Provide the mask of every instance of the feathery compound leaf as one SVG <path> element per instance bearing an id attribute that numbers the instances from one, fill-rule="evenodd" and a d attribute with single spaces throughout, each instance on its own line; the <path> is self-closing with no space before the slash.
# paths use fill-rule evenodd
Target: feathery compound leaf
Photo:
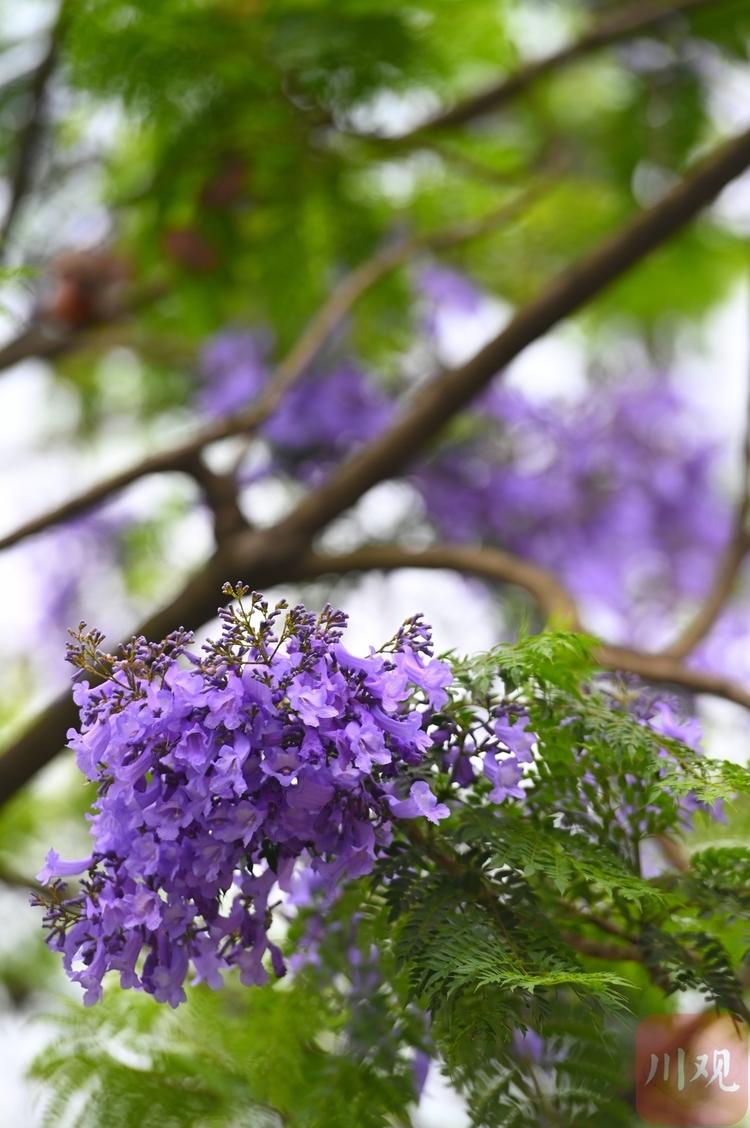
<path id="1" fill-rule="evenodd" d="M 532 884 L 539 880 L 550 882 L 560 895 L 573 894 L 590 901 L 616 894 L 623 900 L 656 904 L 665 900 L 666 893 L 627 868 L 626 862 L 614 851 L 589 838 L 581 831 L 570 831 L 556 827 L 550 819 L 547 823 L 531 819 L 512 809 L 494 812 L 488 810 L 468 809 L 462 813 L 457 834 L 460 840 L 479 848 L 483 847 L 492 849 L 487 861 L 489 867 L 514 867 Z"/>

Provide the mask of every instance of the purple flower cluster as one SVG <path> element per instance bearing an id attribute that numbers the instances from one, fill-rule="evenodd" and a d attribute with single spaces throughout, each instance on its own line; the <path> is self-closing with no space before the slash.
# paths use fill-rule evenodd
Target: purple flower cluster
<path id="1" fill-rule="evenodd" d="M 446 313 L 471 317 L 479 311 L 482 301 L 482 294 L 466 277 L 446 267 L 434 263 L 420 271 L 418 281 L 419 289 L 425 305 L 423 321 L 425 332 L 433 341 L 439 338 Z"/>
<path id="2" fill-rule="evenodd" d="M 683 745 L 699 757 L 703 756 L 701 725 L 697 718 L 687 715 L 677 699 L 658 695 L 655 691 L 646 689 L 637 678 L 625 680 L 630 689 L 624 699 L 617 694 L 610 700 L 617 710 L 623 708 L 642 725 L 656 735 Z M 613 809 L 613 821 L 626 832 L 629 838 L 641 838 L 642 870 L 644 875 L 653 876 L 661 870 L 654 867 L 650 825 L 653 814 L 658 814 L 659 807 L 644 798 L 649 788 L 644 789 L 642 777 L 626 770 L 622 776 L 622 782 L 632 798 L 619 801 Z M 719 821 L 725 819 L 722 801 L 708 803 L 700 799 L 692 792 L 673 795 L 676 805 L 676 814 L 685 830 L 690 830 L 697 812 L 702 812 Z M 664 744 L 658 753 L 664 765 L 657 774 L 663 779 L 680 764 L 674 749 Z M 589 770 L 582 776 L 586 788 L 599 788 L 596 779 Z M 673 794 L 672 789 L 665 785 L 665 794 Z M 659 850 L 659 866 L 662 860 Z"/>
<path id="3" fill-rule="evenodd" d="M 491 803 L 501 803 L 508 799 L 523 799 L 525 792 L 521 785 L 524 777 L 524 766 L 533 763 L 536 736 L 529 727 L 530 721 L 525 709 L 500 703 L 492 709 L 487 718 L 478 717 L 475 723 L 466 731 L 444 727 L 433 733 L 433 741 L 441 746 L 442 767 L 460 787 L 470 787 L 480 776 L 492 784 L 488 796 Z"/>
<path id="4" fill-rule="evenodd" d="M 222 637 L 198 655 L 190 652 L 190 636 L 180 631 L 158 645 L 136 638 L 115 658 L 101 650 L 102 635 L 81 631 L 70 655 L 75 664 L 103 681 L 79 681 L 73 692 L 81 715 L 80 729 L 68 733 L 81 771 L 99 787 L 90 826 L 94 847 L 89 859 L 65 863 L 51 850 L 39 879 L 49 887 L 42 895 L 51 948 L 61 951 L 68 976 L 83 986 L 87 1004 L 98 1000 L 106 971 L 118 970 L 123 986 L 141 988 L 174 1007 L 184 999 L 183 983 L 191 963 L 198 980 L 220 987 L 224 970 L 236 966 L 245 985 L 267 980 L 266 956 L 277 977 L 286 971 L 281 952 L 269 936 L 275 891 L 289 892 L 306 872 L 328 889 L 370 871 L 380 850 L 391 841 L 393 819 L 424 817 L 434 822 L 450 813 L 431 793 L 424 762 L 433 712 L 447 704 L 451 667 L 431 657 L 429 629 L 416 616 L 380 651 L 356 658 L 340 643 L 346 616 L 327 607 L 317 618 L 301 607 L 272 608 L 240 586 L 224 589 L 236 602 L 222 612 Z M 61 878 L 83 873 L 79 890 L 71 892 Z"/>
<path id="5" fill-rule="evenodd" d="M 702 741 L 703 737 L 701 725 L 696 717 L 680 716 L 669 700 L 654 700 L 645 722 L 653 731 L 670 739 L 680 742 L 699 755 L 703 755 Z M 683 823 L 687 830 L 692 825 L 693 817 L 698 811 L 702 811 L 719 821 L 723 821 L 725 816 L 723 803 L 719 800 L 712 804 L 706 804 L 690 792 L 680 797 L 680 810 Z M 675 761 L 672 753 L 664 747 L 660 752 L 666 761 Z"/>
<path id="6" fill-rule="evenodd" d="M 579 600 L 596 626 L 606 633 L 650 643 L 664 641 L 658 636 L 682 600 L 700 598 L 710 585 L 716 563 L 730 531 L 730 510 L 717 489 L 715 474 L 717 447 L 691 431 L 685 402 L 664 379 L 647 383 L 592 391 L 584 407 L 539 406 L 500 386 L 484 396 L 472 430 L 464 439 L 443 448 L 414 476 L 430 518 L 439 530 L 453 540 L 492 542 L 552 569 Z"/>

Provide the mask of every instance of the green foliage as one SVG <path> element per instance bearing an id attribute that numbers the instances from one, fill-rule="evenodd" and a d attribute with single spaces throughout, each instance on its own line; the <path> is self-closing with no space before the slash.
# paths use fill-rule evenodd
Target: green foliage
<path id="1" fill-rule="evenodd" d="M 353 1123 L 369 1128 L 407 1122 L 403 1113 L 413 1094 L 409 1062 L 391 1059 L 386 1063 L 345 1052 L 348 1017 L 340 996 L 333 987 L 321 994 L 304 974 L 291 988 L 260 988 L 251 992 L 236 985 L 217 995 L 205 989 L 192 990 L 188 1003 L 176 1014 L 145 998 L 114 992 L 92 1012 L 70 1007 L 54 1018 L 58 1039 L 38 1059 L 32 1072 L 37 1081 L 53 1085 L 54 1096 L 45 1109 L 45 1124 L 57 1127 L 74 1108 L 80 1128 L 95 1128 L 106 1123 L 123 1128 L 142 1123 L 145 1128 L 247 1125 L 251 1128 L 285 1125 L 347 1127 Z"/>
<path id="2" fill-rule="evenodd" d="M 547 1059 L 543 1069 L 528 1060 L 507 1060 L 505 1067 L 478 1071 L 471 1079 L 467 1102 L 472 1126 L 496 1125 L 500 1128 L 525 1128 L 529 1125 L 580 1125 L 596 1128 L 604 1122 L 622 1128 L 634 1124 L 632 1109 L 623 1098 L 622 1080 L 618 1056 L 623 1030 L 604 1029 L 586 1015 L 561 1007 L 554 1018 L 547 1021 Z"/>
<path id="3" fill-rule="evenodd" d="M 487 865 L 499 869 L 511 866 L 531 884 L 544 883 L 556 889 L 560 896 L 577 895 L 594 903 L 603 897 L 648 904 L 664 901 L 665 893 L 632 871 L 618 854 L 605 844 L 594 843 L 582 833 L 571 832 L 554 825 L 554 814 L 534 821 L 512 809 L 502 813 L 468 808 L 462 818 L 458 836 L 476 849 L 484 848 L 487 853 Z"/>
<path id="4" fill-rule="evenodd" d="M 730 919 L 734 914 L 744 919 L 750 919 L 750 848 L 743 846 L 733 847 L 711 847 L 695 852 L 690 859 L 689 879 L 694 896 L 703 900 L 707 908 L 712 910 L 720 904 L 722 912 Z"/>
<path id="5" fill-rule="evenodd" d="M 548 185 L 539 199 L 482 239 L 444 252 L 447 261 L 467 271 L 492 294 L 512 304 L 527 300 L 557 272 L 619 225 L 683 171 L 697 149 L 713 139 L 711 68 L 702 64 L 717 48 L 735 59 L 745 48 L 746 10 L 741 2 L 722 1 L 715 16 L 706 10 L 644 33 L 644 56 L 631 59 L 627 48 L 590 54 L 535 85 L 489 118 L 423 134 L 417 143 L 404 145 L 387 137 L 522 65 L 529 46 L 518 4 L 477 0 L 457 5 L 438 0 L 384 6 L 379 0 L 208 0 L 129 0 L 85 0 L 68 6 L 62 53 L 63 76 L 75 91 L 72 110 L 56 123 L 59 144 L 41 187 L 56 192 L 85 137 L 87 114 L 102 109 L 118 118 L 103 151 L 107 199 L 116 218 L 119 248 L 130 263 L 137 290 L 154 295 L 140 307 L 127 342 L 144 361 L 149 390 L 136 405 L 146 415 L 183 405 L 190 392 L 189 353 L 206 334 L 230 322 L 261 327 L 280 356 L 330 291 L 331 283 L 402 231 L 431 231 L 494 211 L 506 196 L 538 176 Z M 586 325 L 618 331 L 656 327 L 669 336 L 710 309 L 743 268 L 742 239 L 715 219 L 698 224 L 597 302 Z M 400 374 L 418 310 L 404 270 L 369 293 L 353 311 L 348 338 L 336 347 L 356 351 L 388 379 Z M 31 79 L 25 76 L 0 88 L 0 152 L 9 148 Z M 598 17 L 586 3 L 560 5 L 555 20 L 574 38 Z M 90 414 L 103 390 L 73 361 Z M 549 11 L 529 0 L 530 15 L 546 19 Z M 112 340 L 106 336 L 91 346 L 106 352 Z M 172 339 L 180 346 L 164 357 L 164 342 Z"/>

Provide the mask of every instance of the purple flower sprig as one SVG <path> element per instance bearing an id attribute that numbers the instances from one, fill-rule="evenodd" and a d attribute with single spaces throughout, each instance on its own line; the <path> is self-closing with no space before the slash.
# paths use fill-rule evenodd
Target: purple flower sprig
<path id="1" fill-rule="evenodd" d="M 81 770 L 98 788 L 90 823 L 92 855 L 66 863 L 51 849 L 39 879 L 48 887 L 40 896 L 50 946 L 61 953 L 68 976 L 83 987 L 87 1004 L 100 998 L 104 974 L 117 970 L 122 986 L 142 989 L 174 1007 L 183 1000 L 186 974 L 219 988 L 225 971 L 237 966 L 243 984 L 258 984 L 286 972 L 281 951 L 269 936 L 275 900 L 310 878 L 333 895 L 346 881 L 369 872 L 392 837 L 394 818 L 446 818 L 450 810 L 431 794 L 426 751 L 433 748 L 433 715 L 447 703 L 451 666 L 431 657 L 431 634 L 419 616 L 409 621 L 390 644 L 364 658 L 353 655 L 341 644 L 347 616 L 327 606 L 319 615 L 281 603 L 272 608 L 261 596 L 238 584 L 224 589 L 234 602 L 220 613 L 221 636 L 194 654 L 191 635 L 179 630 L 158 644 L 137 637 L 114 655 L 104 652 L 102 635 L 80 628 L 70 649 L 71 662 L 92 680 L 79 680 L 73 689 L 81 724 L 67 734 Z M 81 874 L 80 886 L 72 891 L 62 879 Z"/>
<path id="2" fill-rule="evenodd" d="M 528 768 L 534 763 L 538 737 L 531 729 L 531 721 L 527 711 L 520 703 L 508 701 L 503 693 L 481 704 L 465 699 L 460 702 L 461 720 L 457 720 L 446 712 L 439 717 L 439 726 L 433 733 L 433 740 L 442 769 L 459 788 L 470 788 L 481 778 L 492 786 L 485 790 L 489 803 L 498 804 L 510 799 L 523 800 L 526 794 L 522 781 L 532 779 Z"/>

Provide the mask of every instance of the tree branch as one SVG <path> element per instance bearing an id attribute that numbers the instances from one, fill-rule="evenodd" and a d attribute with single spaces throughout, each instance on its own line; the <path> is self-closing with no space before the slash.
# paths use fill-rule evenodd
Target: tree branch
<path id="1" fill-rule="evenodd" d="M 607 644 L 597 649 L 595 659 L 606 669 L 634 674 L 647 681 L 675 686 L 690 692 L 720 697 L 733 702 L 750 710 L 750 692 L 723 675 L 709 673 L 691 668 L 678 659 L 662 654 L 653 654 L 629 648 Z"/>
<path id="2" fill-rule="evenodd" d="M 0 347 L 0 372 L 29 359 L 41 359 L 52 360 L 67 353 L 89 347 L 95 349 L 111 342 L 111 329 L 164 294 L 163 284 L 156 284 L 128 292 L 124 299 L 107 309 L 106 317 L 97 317 L 84 327 L 73 329 L 64 325 L 45 314 L 36 317 L 13 338 Z"/>
<path id="3" fill-rule="evenodd" d="M 712 586 L 699 610 L 673 643 L 663 650 L 662 654 L 676 658 L 686 658 L 709 633 L 719 617 L 731 595 L 750 547 L 750 530 L 747 525 L 750 514 L 750 370 L 746 396 L 745 427 L 742 454 L 741 492 L 729 541 L 719 562 Z"/>
<path id="4" fill-rule="evenodd" d="M 428 249 L 443 250 L 479 238 L 511 220 L 531 205 L 547 186 L 547 180 L 541 180 L 494 211 L 476 220 L 467 220 L 436 232 L 405 237 L 385 247 L 352 271 L 334 289 L 330 297 L 309 323 L 289 353 L 279 365 L 257 400 L 250 407 L 202 427 L 182 443 L 148 456 L 103 480 L 66 502 L 24 523 L 0 538 L 1 550 L 90 510 L 143 477 L 164 472 L 193 473 L 197 457 L 203 449 L 215 442 L 240 435 L 251 434 L 269 418 L 287 392 L 309 367 L 364 293 L 420 251 Z M 28 331 L 27 337 L 55 352 L 64 341 L 37 329 Z"/>
<path id="5" fill-rule="evenodd" d="M 499 549 L 486 547 L 479 548 L 454 544 L 440 544 L 425 549 L 409 550 L 397 545 L 379 545 L 360 549 L 344 554 L 310 553 L 301 557 L 286 575 L 288 580 L 304 580 L 327 574 L 336 575 L 369 571 L 391 571 L 404 568 L 439 570 L 446 569 L 520 587 L 530 595 L 548 620 L 557 626 L 572 629 L 581 629 L 574 600 L 551 572 L 536 564 Z"/>
<path id="6" fill-rule="evenodd" d="M 57 64 L 58 53 L 66 16 L 66 2 L 63 0 L 49 39 L 49 44 L 40 62 L 32 73 L 29 94 L 29 111 L 20 129 L 9 176 L 9 199 L 0 229 L 0 248 L 5 249 L 9 236 L 33 177 L 38 151 L 44 128 L 44 120 L 49 82 Z"/>
<path id="7" fill-rule="evenodd" d="M 462 367 L 446 371 L 420 390 L 419 397 L 390 429 L 341 466 L 316 493 L 301 503 L 285 523 L 285 532 L 293 530 L 304 542 L 381 480 L 397 474 L 434 435 L 528 345 L 579 308 L 680 230 L 730 182 L 750 165 L 750 129 L 729 142 L 691 172 L 656 205 L 641 214 L 575 266 L 562 272 L 541 295 L 521 310 L 498 336 Z M 309 325 L 255 404 L 244 411 L 210 424 L 184 443 L 151 456 L 100 483 L 51 512 L 35 518 L 0 539 L 0 549 L 6 548 L 33 534 L 86 511 L 147 474 L 183 470 L 185 462 L 212 442 L 247 432 L 262 424 L 362 293 L 421 246 L 446 246 L 484 233 L 499 214 L 418 240 L 413 238 L 388 248 L 345 279 Z"/>
<path id="8" fill-rule="evenodd" d="M 353 456 L 347 459 L 316 492 L 304 500 L 283 524 L 286 531 L 295 533 L 303 540 L 311 537 L 379 482 L 398 475 L 451 418 L 483 390 L 497 374 L 534 341 L 578 309 L 678 232 L 731 181 L 750 165 L 750 129 L 724 145 L 708 159 L 698 165 L 654 207 L 637 215 L 630 223 L 573 266 L 559 274 L 543 292 L 515 315 L 505 329 L 463 366 L 447 370 L 419 389 L 413 400 L 386 431 Z"/>
<path id="9" fill-rule="evenodd" d="M 750 537 L 744 528 L 744 518 L 742 526 L 736 527 L 718 566 L 713 585 L 697 613 L 677 639 L 662 651 L 665 656 L 680 658 L 687 657 L 709 633 L 719 617 L 731 595 L 750 546 Z"/>
<path id="10" fill-rule="evenodd" d="M 283 541 L 274 529 L 263 531 L 247 531 L 226 541 L 170 604 L 143 623 L 134 633 L 158 639 L 178 627 L 196 628 L 216 616 L 218 591 L 228 576 L 242 574 L 249 585 L 262 588 L 284 581 L 292 582 L 361 571 L 419 567 L 456 570 L 499 582 L 515 584 L 530 593 L 550 621 L 575 628 L 579 621 L 573 599 L 552 575 L 543 568 L 498 549 L 483 549 L 441 544 L 422 550 L 410 550 L 384 544 L 340 555 L 296 552 L 296 541 Z M 55 756 L 64 743 L 66 731 L 77 722 L 77 710 L 67 689 L 47 708 L 0 758 L 0 805 L 7 801 Z M 647 680 L 668 683 L 697 692 L 723 697 L 750 709 L 750 694 L 727 679 L 686 668 L 678 660 L 620 647 L 602 646 L 594 657 L 607 669 L 634 673 Z"/>
<path id="11" fill-rule="evenodd" d="M 501 894 L 491 879 L 476 870 L 448 845 L 437 840 L 434 834 L 427 833 L 414 823 L 403 827 L 403 833 L 419 851 L 420 857 L 427 858 L 452 877 L 462 882 L 470 881 L 472 888 L 478 886 L 477 901 L 487 909 L 498 926 L 508 946 L 521 954 L 514 944 Z M 643 961 L 643 956 L 636 944 L 608 944 L 572 933 L 566 933 L 563 938 L 569 947 L 581 954 L 614 962 L 621 960 Z M 565 906 L 574 912 L 573 906 Z"/>
<path id="12" fill-rule="evenodd" d="M 526 91 L 540 80 L 569 66 L 597 50 L 607 47 L 651 29 L 659 24 L 698 9 L 715 7 L 717 0 L 642 0 L 604 20 L 575 42 L 548 56 L 530 63 L 482 91 L 436 114 L 410 132 L 392 139 L 395 145 L 410 145 L 418 142 L 429 132 L 466 123 L 496 111 Z"/>
<path id="13" fill-rule="evenodd" d="M 542 295 L 518 313 L 501 334 L 463 367 L 445 372 L 420 392 L 419 397 L 385 433 L 344 463 L 315 494 L 303 500 L 288 517 L 269 529 L 244 531 L 226 541 L 174 601 L 141 627 L 140 634 L 160 637 L 179 626 L 196 627 L 214 616 L 216 595 L 225 577 L 240 574 L 250 586 L 261 588 L 298 575 L 312 536 L 357 500 L 372 485 L 398 474 L 442 426 L 490 382 L 495 373 L 558 321 L 573 312 L 679 230 L 729 182 L 750 164 L 750 129 L 727 144 L 692 172 L 657 205 L 639 216 L 580 263 L 559 276 Z M 75 709 L 67 691 L 52 703 L 0 759 L 0 804 L 12 796 L 63 747 L 66 731 L 75 721 Z M 616 668 L 628 669 L 654 680 L 675 681 L 697 692 L 717 693 L 750 707 L 750 697 L 722 680 L 684 669 L 678 661 L 660 656 L 648 656 L 647 668 L 633 669 L 640 657 L 625 649 L 609 647 L 605 656 L 620 663 Z"/>
<path id="14" fill-rule="evenodd" d="M 321 575 L 373 570 L 387 571 L 410 567 L 453 570 L 495 581 L 517 585 L 530 594 L 553 625 L 581 629 L 575 601 L 552 574 L 538 565 L 494 548 L 474 548 L 448 544 L 434 546 L 425 550 L 410 550 L 395 546 L 375 546 L 339 556 L 310 553 L 301 557 L 285 575 L 286 580 L 310 579 Z M 750 709 L 750 692 L 728 678 L 687 667 L 678 659 L 605 643 L 594 652 L 595 661 L 605 669 L 636 674 L 647 681 L 673 685 L 691 692 L 721 697 Z"/>
<path id="15" fill-rule="evenodd" d="M 221 544 L 234 534 L 249 527 L 240 507 L 238 493 L 238 487 L 235 475 L 231 473 L 219 474 L 211 470 L 200 455 L 195 455 L 192 464 L 187 462 L 185 468 L 187 473 L 191 474 L 202 491 L 213 518 L 214 538 L 217 545 Z"/>

